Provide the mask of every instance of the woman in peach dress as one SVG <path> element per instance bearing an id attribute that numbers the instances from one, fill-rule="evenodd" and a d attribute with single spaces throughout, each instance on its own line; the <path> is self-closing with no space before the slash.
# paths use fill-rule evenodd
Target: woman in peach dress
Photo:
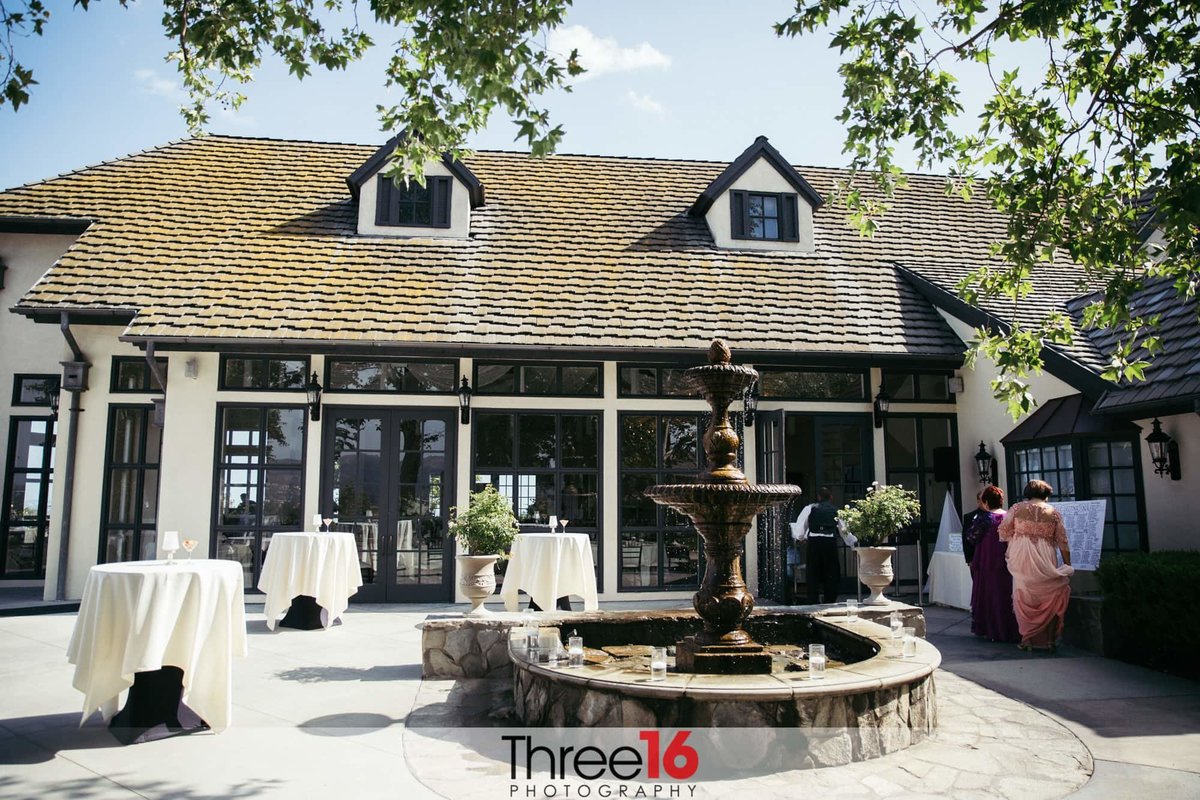
<path id="1" fill-rule="evenodd" d="M 1035 480 L 1028 483 L 1024 491 L 1026 501 L 1015 504 L 1007 513 L 999 528 L 999 539 L 1008 543 L 1007 564 L 1013 579 L 1013 607 L 1021 636 L 1020 648 L 1054 650 L 1061 632 L 1070 594 L 1069 578 L 1073 573 L 1069 546 L 1061 515 L 1046 502 L 1053 493 L 1052 487 L 1043 481 Z M 1059 551 L 1063 557 L 1059 566 Z"/>

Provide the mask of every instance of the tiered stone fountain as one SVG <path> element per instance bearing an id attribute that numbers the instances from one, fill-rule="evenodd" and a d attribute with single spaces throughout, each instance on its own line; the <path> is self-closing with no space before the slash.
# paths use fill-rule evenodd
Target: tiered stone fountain
<path id="1" fill-rule="evenodd" d="M 759 377 L 755 369 L 731 364 L 731 351 L 725 343 L 716 339 L 708 350 L 708 365 L 688 369 L 684 376 L 711 406 L 711 421 L 703 440 L 708 469 L 700 475 L 700 483 L 657 485 L 645 490 L 648 497 L 689 517 L 704 540 L 707 566 L 700 588 L 692 601 L 703 622 L 703 631 L 677 643 L 676 668 L 682 672 L 726 674 L 769 674 L 772 670 L 772 657 L 761 644 L 755 643 L 744 627 L 754 607 L 754 598 L 746 586 L 741 567 L 741 551 L 755 516 L 800 494 L 802 489 L 793 485 L 751 485 L 736 463 L 740 440 L 730 421 L 729 407 Z"/>

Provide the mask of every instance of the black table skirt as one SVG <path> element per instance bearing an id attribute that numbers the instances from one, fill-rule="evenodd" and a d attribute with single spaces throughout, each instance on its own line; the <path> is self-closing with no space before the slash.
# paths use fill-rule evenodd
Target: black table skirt
<path id="1" fill-rule="evenodd" d="M 156 740 L 210 729 L 208 724 L 196 713 L 182 702 L 183 684 L 183 670 L 173 666 L 166 666 L 158 670 L 134 673 L 134 683 L 128 693 L 125 706 L 109 722 L 110 732 L 125 745 Z"/>

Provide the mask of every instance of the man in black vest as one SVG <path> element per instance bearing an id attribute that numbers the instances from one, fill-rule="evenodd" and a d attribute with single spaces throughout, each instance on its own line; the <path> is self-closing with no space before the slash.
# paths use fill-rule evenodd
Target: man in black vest
<path id="1" fill-rule="evenodd" d="M 817 494 L 818 502 L 808 505 L 801 511 L 793 537 L 798 541 L 807 541 L 806 555 L 808 598 L 808 604 L 836 602 L 841 575 L 836 537 L 840 533 L 848 546 L 855 546 L 857 539 L 845 530 L 836 517 L 837 509 L 832 503 L 832 492 L 823 486 Z"/>
<path id="2" fill-rule="evenodd" d="M 969 529 L 975 518 L 991 511 L 984 503 L 982 497 L 983 493 L 982 490 L 977 494 L 977 508 L 963 515 L 963 521 L 962 530 L 964 534 Z M 962 540 L 963 552 L 964 558 L 969 567 L 972 563 L 975 546 L 967 541 L 965 535 Z"/>

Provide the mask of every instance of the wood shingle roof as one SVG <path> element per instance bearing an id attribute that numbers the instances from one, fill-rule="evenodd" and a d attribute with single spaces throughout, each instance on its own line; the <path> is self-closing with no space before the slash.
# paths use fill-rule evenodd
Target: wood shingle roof
<path id="1" fill-rule="evenodd" d="M 378 149 L 370 146 L 210 136 L 179 142 L 0 194 L 0 217 L 92 219 L 92 225 L 17 305 L 22 314 L 50 313 L 56 309 L 134 309 L 125 335 L 135 340 L 214 341 L 234 339 L 312 343 L 694 350 L 721 335 L 740 351 L 807 357 L 844 354 L 957 360 L 964 347 L 931 305 L 895 272 L 897 262 L 939 281 L 951 282 L 988 259 L 988 246 L 1003 234 L 1003 220 L 980 201 L 947 196 L 942 178 L 912 175 L 874 238 L 860 237 L 831 205 L 815 214 L 815 253 L 722 250 L 715 247 L 703 220 L 687 211 L 726 163 L 564 155 L 535 160 L 519 153 L 479 152 L 464 161 L 486 190 L 486 203 L 472 212 L 470 239 L 402 239 L 356 235 L 354 205 L 345 180 Z M 828 196 L 842 170 L 797 167 L 816 191 Z M 1060 290 L 1047 303 L 1066 300 Z"/>

